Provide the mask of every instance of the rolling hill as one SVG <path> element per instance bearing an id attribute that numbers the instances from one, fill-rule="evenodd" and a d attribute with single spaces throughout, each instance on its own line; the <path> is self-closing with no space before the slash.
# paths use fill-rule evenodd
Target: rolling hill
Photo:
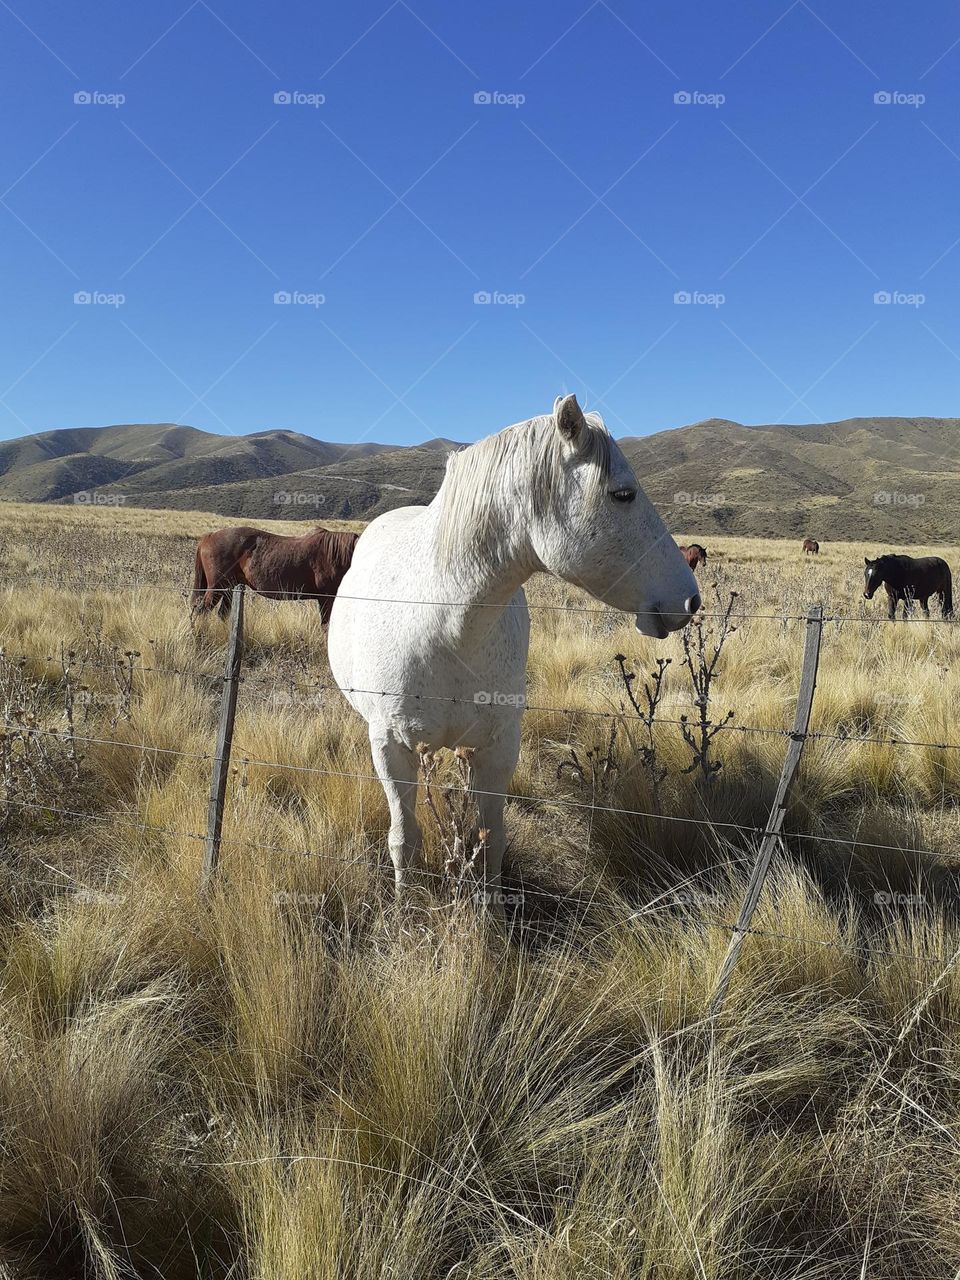
<path id="1" fill-rule="evenodd" d="M 716 418 L 680 429 L 621 441 L 642 483 L 671 526 L 687 532 L 716 532 L 771 537 L 812 535 L 818 538 L 876 541 L 892 544 L 956 541 L 960 525 L 960 419 L 857 418 L 829 424 L 749 427 Z"/>
<path id="2" fill-rule="evenodd" d="M 672 528 L 702 539 L 713 533 L 878 541 L 890 545 L 957 540 L 960 529 L 960 419 L 873 417 L 824 424 L 751 426 L 717 418 L 620 442 L 643 485 Z M 373 443 L 344 445 L 320 441 L 294 431 L 270 430 L 243 436 L 222 435 L 176 424 L 129 424 L 95 428 L 59 429 L 0 443 L 0 500 L 43 502 L 124 502 L 133 506 L 215 511 L 231 518 L 370 518 L 393 507 L 430 501 L 440 484 L 448 453 L 463 446 L 444 438 L 405 448 Z"/>

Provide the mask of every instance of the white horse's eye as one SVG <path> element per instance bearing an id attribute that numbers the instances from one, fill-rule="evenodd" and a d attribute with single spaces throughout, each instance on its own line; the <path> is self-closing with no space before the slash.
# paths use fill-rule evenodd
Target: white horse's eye
<path id="1" fill-rule="evenodd" d="M 632 502 L 636 496 L 636 491 L 628 488 L 622 488 L 616 490 L 610 491 L 610 497 L 618 502 L 627 503 Z"/>

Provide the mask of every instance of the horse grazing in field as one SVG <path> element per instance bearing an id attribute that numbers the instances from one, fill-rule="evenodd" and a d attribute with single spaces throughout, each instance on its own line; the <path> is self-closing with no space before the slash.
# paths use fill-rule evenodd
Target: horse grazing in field
<path id="1" fill-rule="evenodd" d="M 811 538 L 806 538 L 802 545 L 802 550 L 804 553 L 817 555 L 819 554 L 820 546 L 819 542 Z"/>
<path id="2" fill-rule="evenodd" d="M 707 562 L 707 550 L 700 544 L 693 543 L 686 546 L 684 545 L 679 546 L 679 550 L 692 570 L 696 570 L 699 564 Z"/>
<path id="3" fill-rule="evenodd" d="M 329 622 L 334 596 L 351 562 L 358 535 L 351 532 L 334 532 L 319 527 L 301 536 L 284 536 L 249 527 L 227 527 L 201 537 L 196 552 L 192 612 L 209 612 L 216 607 L 224 619 L 230 611 L 232 587 L 242 584 L 271 599 L 316 598 L 323 623 Z"/>
<path id="4" fill-rule="evenodd" d="M 608 605 L 635 615 L 639 632 L 659 640 L 686 625 L 701 604 L 694 576 L 598 414 L 584 414 L 573 395 L 557 399 L 552 413 L 517 424 L 450 456 L 441 488 L 429 506 L 402 507 L 379 516 L 364 531 L 333 608 L 328 637 L 330 668 L 345 697 L 368 723 L 373 762 L 387 797 L 391 818 L 388 842 L 399 896 L 422 868 L 420 831 L 415 817 L 419 746 L 471 748 L 471 787 L 483 840 L 477 860 L 477 899 L 501 917 L 500 872 L 505 843 L 503 815 L 506 794 L 518 760 L 530 620 L 522 585 L 533 573 L 546 571 L 583 588 Z"/>
<path id="5" fill-rule="evenodd" d="M 898 603 L 903 600 L 905 614 L 909 614 L 914 600 L 918 601 L 925 616 L 929 617 L 928 601 L 931 595 L 939 595 L 944 618 L 953 616 L 951 569 L 942 558 L 934 556 L 916 558 L 905 555 L 885 554 L 874 560 L 865 557 L 865 574 L 864 597 L 870 600 L 881 585 L 885 587 L 888 599 L 888 615 L 890 620 L 895 619 Z"/>

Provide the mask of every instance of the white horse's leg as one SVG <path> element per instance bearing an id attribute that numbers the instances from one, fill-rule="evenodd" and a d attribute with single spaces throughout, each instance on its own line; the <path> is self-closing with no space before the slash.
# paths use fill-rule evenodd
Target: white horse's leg
<path id="1" fill-rule="evenodd" d="M 485 846 L 483 866 L 478 868 L 478 899 L 496 919 L 503 919 L 504 907 L 501 886 L 501 871 L 506 842 L 504 815 L 506 794 L 519 757 L 520 731 L 519 724 L 495 744 L 478 750 L 473 761 L 473 783 L 480 825 L 488 834 Z"/>
<path id="2" fill-rule="evenodd" d="M 371 725 L 370 738 L 373 763 L 386 795 L 391 817 L 388 845 L 395 872 L 396 889 L 398 900 L 410 883 L 410 872 L 416 872 L 424 866 L 421 854 L 422 837 L 415 813 L 417 793 L 418 765 L 415 754 L 385 730 Z"/>

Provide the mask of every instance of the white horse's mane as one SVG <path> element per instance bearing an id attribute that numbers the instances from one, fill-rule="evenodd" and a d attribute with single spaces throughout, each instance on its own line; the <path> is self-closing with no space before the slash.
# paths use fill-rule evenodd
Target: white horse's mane
<path id="1" fill-rule="evenodd" d="M 611 468 L 611 437 L 599 413 L 584 412 L 585 427 L 574 451 L 567 445 L 557 428 L 555 414 L 562 398 L 557 398 L 553 414 L 539 416 L 515 425 L 483 439 L 448 458 L 444 480 L 434 502 L 439 510 L 437 549 L 440 563 L 449 566 L 465 556 L 494 562 L 499 559 L 501 531 L 492 518 L 500 498 L 509 495 L 515 500 L 526 494 L 533 515 L 545 514 L 562 491 L 565 473 L 573 463 L 588 465 L 592 488 L 599 498 L 605 491 Z"/>

